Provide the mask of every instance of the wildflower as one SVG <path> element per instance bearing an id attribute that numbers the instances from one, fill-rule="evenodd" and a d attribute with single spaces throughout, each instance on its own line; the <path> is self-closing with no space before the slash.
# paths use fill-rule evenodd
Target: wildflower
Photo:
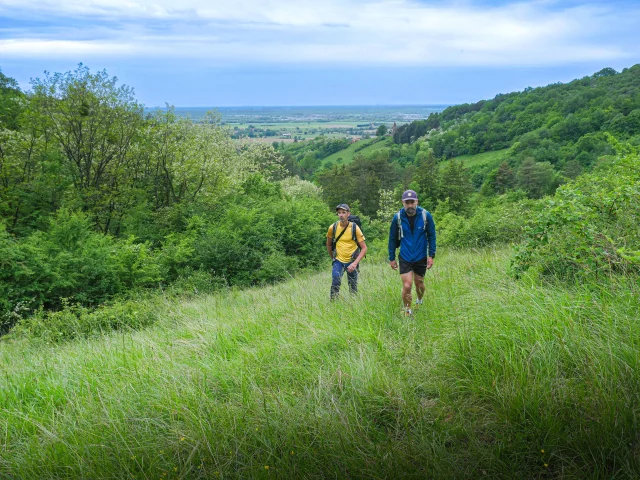
<path id="1" fill-rule="evenodd" d="M 546 464 L 545 462 L 544 467 L 547 468 L 548 466 L 547 462 Z"/>
<path id="2" fill-rule="evenodd" d="M 184 441 L 185 439 L 185 438 L 183 435 L 180 439 L 180 441 Z"/>
<path id="3" fill-rule="evenodd" d="M 541 449 L 541 453 L 545 453 L 545 450 L 543 449 Z"/>
<path id="4" fill-rule="evenodd" d="M 264 470 L 266 470 L 270 469 L 269 468 L 268 464 L 267 466 L 266 464 L 264 468 L 266 469 Z"/>
<path id="5" fill-rule="evenodd" d="M 294 451 L 291 451 L 290 454 L 293 455 L 294 455 Z"/>

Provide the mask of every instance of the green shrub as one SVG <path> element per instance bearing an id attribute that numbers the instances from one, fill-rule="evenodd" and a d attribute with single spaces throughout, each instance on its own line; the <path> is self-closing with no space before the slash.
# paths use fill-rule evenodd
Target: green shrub
<path id="1" fill-rule="evenodd" d="M 93 309 L 71 303 L 67 300 L 63 300 L 61 309 L 56 311 L 40 309 L 30 316 L 19 320 L 12 330 L 12 335 L 40 338 L 48 342 L 56 342 L 79 338 L 84 338 L 122 329 L 139 329 L 153 324 L 159 317 L 163 310 L 151 300 L 133 300 L 119 301 Z"/>
<path id="2" fill-rule="evenodd" d="M 610 139 L 618 153 L 618 157 L 613 163 L 558 189 L 555 196 L 546 202 L 539 221 L 528 230 L 525 244 L 518 249 L 512 263 L 517 276 L 528 271 L 544 276 L 553 276 L 565 280 L 620 273 L 638 274 L 640 270 L 640 229 L 638 223 L 640 216 L 640 158 L 637 147 L 623 146 Z"/>
<path id="3" fill-rule="evenodd" d="M 525 225 L 530 222 L 536 222 L 539 215 L 540 204 L 532 200 L 525 200 L 513 201 L 512 195 L 504 195 L 496 199 L 492 199 L 477 208 L 471 217 L 466 218 L 453 212 L 447 212 L 440 216 L 439 208 L 434 215 L 437 223 L 438 244 L 443 246 L 464 247 L 478 247 L 501 244 L 517 243 L 523 239 Z"/>
<path id="4" fill-rule="evenodd" d="M 57 309 L 63 307 L 62 298 L 86 307 L 98 305 L 121 293 L 137 288 L 155 285 L 162 279 L 161 269 L 148 244 L 135 244 L 133 239 L 120 240 L 94 231 L 90 222 L 84 214 L 62 209 L 52 218 L 48 231 L 36 232 L 22 239 L 18 239 L 8 234 L 4 228 L 0 227 L 0 280 L 0 316 L 3 320 L 2 330 L 6 331 L 20 316 L 15 315 L 16 308 L 32 311 L 41 306 L 47 309 Z"/>

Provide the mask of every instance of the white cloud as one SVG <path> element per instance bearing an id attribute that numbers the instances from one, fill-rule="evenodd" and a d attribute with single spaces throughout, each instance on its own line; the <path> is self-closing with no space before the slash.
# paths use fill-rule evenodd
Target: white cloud
<path id="1" fill-rule="evenodd" d="M 257 62 L 268 63 L 309 63 L 389 65 L 541 65 L 624 58 L 635 55 L 640 21 L 640 16 L 596 6 L 577 6 L 561 9 L 552 2 L 521 3 L 490 7 L 461 3 L 449 7 L 410 0 L 395 0 L 368 2 L 353 0 L 326 0 L 322 5 L 315 1 L 245 0 L 208 2 L 199 0 L 158 0 L 152 1 L 128 0 L 0 0 L 0 16 L 13 19 L 0 28 L 0 56 L 22 58 L 67 58 L 87 61 L 87 57 L 184 58 L 220 64 Z M 22 19 L 38 19 L 40 27 L 20 28 Z"/>

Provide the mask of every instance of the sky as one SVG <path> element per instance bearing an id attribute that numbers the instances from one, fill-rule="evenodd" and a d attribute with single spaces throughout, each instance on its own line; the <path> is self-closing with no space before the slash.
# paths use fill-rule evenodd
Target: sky
<path id="1" fill-rule="evenodd" d="M 640 0 L 543 0 L 529 1 L 485 0 L 442 1 L 418 0 L 73 0 L 0 0 L 0 70 L 18 81 L 23 90 L 29 90 L 31 78 L 42 78 L 45 72 L 64 72 L 75 69 L 80 62 L 94 71 L 104 70 L 135 90 L 136 98 L 148 107 L 161 106 L 348 105 L 457 104 L 492 98 L 496 95 L 588 76 L 606 67 L 622 70 L 640 62 Z"/>

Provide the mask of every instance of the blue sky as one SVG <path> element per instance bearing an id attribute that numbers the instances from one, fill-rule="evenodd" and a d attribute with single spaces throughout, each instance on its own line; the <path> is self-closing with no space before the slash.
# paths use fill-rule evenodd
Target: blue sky
<path id="1" fill-rule="evenodd" d="M 17 79 L 25 90 L 29 89 L 29 80 L 49 72 L 73 70 L 80 61 L 94 71 L 103 69 L 134 89 L 138 99 L 149 107 L 167 104 L 179 106 L 441 104 L 472 102 L 502 93 L 579 78 L 609 66 L 619 70 L 640 63 L 640 1 L 614 1 L 546 0 L 532 1 L 322 0 L 233 0 L 0 0 L 0 67 L 4 74 Z"/>

